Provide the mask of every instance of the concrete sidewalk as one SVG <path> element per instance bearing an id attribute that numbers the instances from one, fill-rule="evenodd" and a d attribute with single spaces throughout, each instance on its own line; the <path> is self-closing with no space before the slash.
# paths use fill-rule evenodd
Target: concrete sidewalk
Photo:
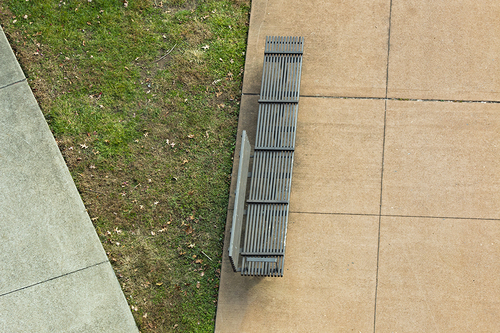
<path id="1" fill-rule="evenodd" d="M 0 30 L 0 332 L 138 332 L 126 300 L 63 159 L 20 67 L 1 28 Z"/>
<path id="2" fill-rule="evenodd" d="M 238 134 L 245 128 L 254 142 L 265 37 L 269 35 L 305 36 L 305 43 L 296 148 L 286 252 L 284 278 L 248 278 L 232 272 L 225 247 L 215 332 L 500 332 L 500 99 L 500 4 L 492 2 L 406 1 L 401 0 L 351 1 L 278 1 L 253 0 Z M 225 243 L 227 248 L 233 206 L 231 195 Z M 236 152 L 232 190 L 238 161 Z"/>

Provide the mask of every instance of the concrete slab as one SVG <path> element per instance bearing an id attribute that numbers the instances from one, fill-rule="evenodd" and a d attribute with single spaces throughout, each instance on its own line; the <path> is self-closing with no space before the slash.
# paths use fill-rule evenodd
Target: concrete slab
<path id="1" fill-rule="evenodd" d="M 500 3 L 495 1 L 479 1 L 413 0 L 411 1 L 393 1 L 391 24 L 391 40 L 388 88 L 388 97 L 399 98 L 461 100 L 500 100 L 500 78 L 496 73 L 500 72 L 500 41 L 498 37 L 498 28 L 500 24 Z"/>
<path id="2" fill-rule="evenodd" d="M 79 332 L 83 333 L 120 332 L 132 332 L 131 328 L 136 326 L 109 261 L 101 264 L 69 274 L 23 290 L 0 297 L 0 332 Z"/>
<path id="3" fill-rule="evenodd" d="M 0 27 L 0 89 L 5 86 L 24 79 L 25 76 L 15 57 L 13 52 L 1 26 Z"/>
<path id="4" fill-rule="evenodd" d="M 358 214 L 379 214 L 380 204 L 380 196 L 385 102 L 381 100 L 314 98 L 300 98 L 296 145 L 292 185 L 290 211 L 297 212 L 345 213 Z"/>
<path id="5" fill-rule="evenodd" d="M 0 87 L 0 263 L 0 332 L 139 332 L 128 305 L 60 152 L 26 80 L 18 81 L 19 67 L 2 33 L 0 37 L 0 74 L 5 85 Z"/>
<path id="6" fill-rule="evenodd" d="M 284 278 L 260 278 L 244 277 L 232 272 L 226 249 L 224 253 L 215 332 L 315 332 L 342 331 L 366 332 L 373 330 L 376 268 L 377 263 L 378 217 L 368 216 L 344 216 L 324 214 L 297 214 L 291 213 L 290 217 L 287 240 L 285 271 Z"/>
<path id="7" fill-rule="evenodd" d="M 498 315 L 500 311 L 500 267 L 497 262 L 500 255 L 500 228 L 497 221 L 386 217 L 382 217 L 381 228 L 379 271 L 377 299 L 376 332 L 496 332 L 500 330 Z"/>
<path id="8" fill-rule="evenodd" d="M 249 94 L 247 106 L 240 112 L 240 126 L 251 128 L 254 115 L 244 115 L 250 108 L 257 112 L 265 35 L 298 35 L 306 37 L 303 71 L 286 253 L 284 278 L 248 278 L 232 272 L 225 248 L 215 332 L 345 332 L 416 332 L 499 331 L 498 314 L 500 307 L 498 274 L 500 208 L 496 204 L 500 199 L 499 152 L 500 104 L 389 100 L 384 101 L 387 54 L 389 1 L 372 3 L 314 1 L 305 3 L 294 0 L 285 3 L 254 0 L 252 9 L 243 92 Z M 472 100 L 498 100 L 500 81 L 490 73 L 498 72 L 496 28 L 499 24 L 499 5 L 490 1 L 449 3 L 441 1 L 392 2 L 391 40 L 389 66 L 389 98 Z M 354 96 L 362 99 L 325 98 L 320 96 Z M 228 243 L 232 210 L 226 228 L 226 247 Z M 354 270 L 357 260 L 361 257 L 362 270 Z M 380 254 L 377 286 L 377 249 Z M 383 27 L 385 35 L 372 26 Z"/>
<path id="9" fill-rule="evenodd" d="M 500 219 L 500 208 L 498 204 L 500 200 L 500 162 L 498 158 L 500 154 L 500 104 L 432 102 L 388 101 L 383 188 L 382 215 L 395 215 L 480 218 Z"/>
<path id="10" fill-rule="evenodd" d="M 270 35 L 295 36 L 305 36 L 305 44 L 301 88 L 301 95 L 322 96 L 354 96 L 385 97 L 386 87 L 387 53 L 390 0 L 379 0 L 367 2 L 362 0 L 346 1 L 337 0 L 333 1 L 315 0 L 311 1 L 291 0 L 285 2 L 279 1 L 253 0 L 252 4 L 243 89 L 243 93 L 260 93 L 265 36 Z"/>
<path id="11" fill-rule="evenodd" d="M 23 82 L 0 89 L 0 178 L 0 254 L 0 295 L 20 288 L 108 260 L 103 249 L 60 152 L 27 83 Z"/>

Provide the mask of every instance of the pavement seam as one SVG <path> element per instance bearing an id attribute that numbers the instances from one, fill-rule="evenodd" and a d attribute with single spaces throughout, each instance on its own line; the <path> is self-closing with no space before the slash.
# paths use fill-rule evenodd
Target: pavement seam
<path id="1" fill-rule="evenodd" d="M 351 213 L 331 212 L 316 212 L 298 211 L 290 211 L 291 214 L 302 214 L 321 215 L 333 215 L 352 216 L 370 216 L 377 217 L 380 215 L 378 214 L 358 213 Z"/>
<path id="2" fill-rule="evenodd" d="M 386 81 L 384 116 L 383 141 L 382 146 L 381 174 L 380 198 L 379 205 L 378 237 L 377 251 L 376 272 L 375 288 L 374 303 L 374 309 L 373 332 L 375 333 L 376 331 L 377 300 L 378 292 L 379 272 L 380 252 L 381 221 L 382 217 L 383 184 L 384 168 L 385 145 L 386 141 L 386 126 L 388 95 L 389 69 L 390 59 L 390 51 L 391 29 L 392 7 L 392 0 L 390 0 L 389 15 L 388 30 L 387 53 Z"/>
<path id="3" fill-rule="evenodd" d="M 27 81 L 27 78 L 24 78 L 22 79 L 6 85 L 5 86 L 1 86 L 0 89 L 1 91 L 1 89 L 9 87 L 19 83 Z"/>
<path id="4" fill-rule="evenodd" d="M 318 212 L 310 211 L 312 212 L 304 211 L 290 211 L 291 214 L 299 214 L 322 215 L 329 215 L 352 216 L 362 216 L 383 217 L 387 217 L 410 218 L 414 218 L 437 219 L 463 220 L 489 221 L 500 221 L 500 218 L 484 218 L 470 217 L 436 216 L 415 215 L 383 214 L 379 215 L 379 214 L 358 213 L 336 212 Z"/>
<path id="5" fill-rule="evenodd" d="M 8 295 L 22 290 L 26 289 L 57 279 L 76 273 L 87 269 L 95 267 L 102 264 L 110 262 L 108 261 L 110 260 L 106 260 L 101 262 L 79 269 L 71 272 L 70 272 L 54 277 L 23 287 L 7 292 L 3 294 L 0 294 L 0 297 Z"/>
<path id="6" fill-rule="evenodd" d="M 396 101 L 402 101 L 425 102 L 431 102 L 454 103 L 470 103 L 493 104 L 500 104 L 500 101 L 492 100 L 461 100 L 439 99 L 421 99 L 407 98 L 391 97 L 393 98 L 385 97 L 351 96 L 331 96 L 323 95 L 319 96 L 315 95 L 300 95 L 300 97 L 305 98 L 314 98 L 337 99 L 346 99 L 373 100 Z M 243 93 L 242 96 L 259 96 L 259 93 Z"/>

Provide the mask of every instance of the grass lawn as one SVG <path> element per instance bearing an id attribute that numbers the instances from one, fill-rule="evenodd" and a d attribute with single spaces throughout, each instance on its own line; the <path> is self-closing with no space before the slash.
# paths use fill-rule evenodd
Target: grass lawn
<path id="1" fill-rule="evenodd" d="M 245 0 L 0 0 L 0 20 L 60 148 L 122 287 L 141 332 L 213 332 L 232 163 L 236 134 L 250 3 Z"/>

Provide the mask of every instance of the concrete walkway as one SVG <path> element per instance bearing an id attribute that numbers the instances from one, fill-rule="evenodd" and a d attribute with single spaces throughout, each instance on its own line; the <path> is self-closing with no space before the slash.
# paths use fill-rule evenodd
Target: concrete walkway
<path id="1" fill-rule="evenodd" d="M 305 43 L 296 148 L 286 252 L 284 278 L 248 278 L 233 272 L 225 248 L 216 322 L 217 332 L 500 332 L 500 30 L 500 4 L 492 1 L 397 0 L 353 1 L 292 0 L 282 1 L 253 0 L 239 127 L 239 133 L 246 128 L 252 144 L 254 139 L 265 37 L 269 35 L 305 36 Z M 227 248 L 232 212 L 232 196 L 225 242 Z"/>
<path id="2" fill-rule="evenodd" d="M 138 332 L 126 300 L 63 159 L 20 67 L 1 28 L 0 29 L 0 332 Z"/>

